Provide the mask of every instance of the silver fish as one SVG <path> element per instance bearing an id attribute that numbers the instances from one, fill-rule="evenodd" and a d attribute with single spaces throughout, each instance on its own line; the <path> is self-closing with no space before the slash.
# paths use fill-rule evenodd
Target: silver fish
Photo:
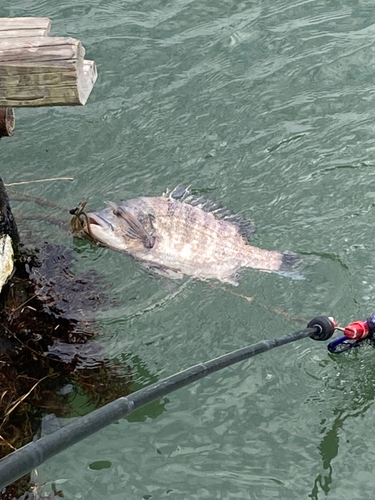
<path id="1" fill-rule="evenodd" d="M 253 223 L 202 197 L 193 196 L 186 190 L 177 187 L 168 197 L 141 197 L 122 202 L 118 204 L 108 202 L 109 207 L 101 211 L 86 213 L 87 221 L 83 230 L 98 242 L 115 250 L 128 253 L 152 270 L 172 278 L 181 278 L 185 275 L 203 280 L 216 278 L 222 282 L 238 285 L 240 269 L 248 267 L 270 272 L 290 269 L 295 260 L 295 255 L 262 249 L 247 244 L 247 238 L 257 230 Z"/>

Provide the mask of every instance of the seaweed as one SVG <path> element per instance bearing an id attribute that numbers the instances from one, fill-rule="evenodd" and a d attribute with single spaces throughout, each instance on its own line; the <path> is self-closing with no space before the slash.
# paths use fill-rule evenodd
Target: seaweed
<path id="1" fill-rule="evenodd" d="M 104 281 L 93 271 L 77 274 L 73 270 L 73 254 L 71 250 L 61 246 L 46 243 L 38 249 L 32 251 L 21 248 L 14 276 L 1 292 L 0 299 L 0 411 L 2 417 L 0 424 L 0 458 L 31 441 L 37 432 L 45 415 L 53 413 L 58 417 L 70 417 L 82 413 L 82 408 L 75 408 L 74 397 L 78 394 L 83 395 L 86 401 L 85 410 L 99 407 L 131 392 L 132 377 L 129 366 L 108 364 L 103 347 L 94 338 L 98 333 L 98 326 L 95 322 L 97 310 L 108 307 Z M 18 497 L 30 488 L 30 475 L 5 489 L 0 496 L 4 499 Z"/>

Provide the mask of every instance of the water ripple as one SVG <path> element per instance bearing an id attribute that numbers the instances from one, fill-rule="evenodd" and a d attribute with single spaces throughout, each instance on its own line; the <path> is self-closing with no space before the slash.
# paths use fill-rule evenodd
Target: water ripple
<path id="1" fill-rule="evenodd" d="M 375 7 L 372 2 L 328 2 L 308 0 L 223 1 L 175 0 L 60 2 L 48 0 L 2 1 L 2 15 L 51 16 L 53 36 L 73 36 L 83 41 L 87 58 L 96 60 L 100 75 L 85 108 L 16 109 L 17 131 L 13 139 L 2 139 L 3 177 L 8 182 L 56 176 L 74 176 L 72 184 L 30 184 L 27 194 L 43 197 L 61 206 L 61 218 L 80 200 L 89 196 L 90 208 L 101 208 L 107 199 L 115 201 L 141 195 L 157 195 L 181 183 L 189 184 L 259 224 L 253 243 L 263 248 L 295 251 L 305 257 L 304 280 L 295 281 L 277 275 L 248 270 L 235 294 L 202 282 L 168 283 L 151 276 L 128 257 L 75 240 L 59 229 L 33 222 L 32 230 L 44 240 L 57 240 L 76 249 L 76 269 L 93 267 L 113 284 L 109 293 L 114 306 L 101 316 L 101 344 L 114 363 L 130 363 L 136 387 L 263 338 L 273 338 L 301 327 L 292 318 L 332 314 L 343 324 L 368 315 L 375 300 L 372 232 L 374 213 L 374 139 L 373 44 Z M 370 432 L 373 399 L 373 350 L 368 346 L 335 358 L 328 355 L 325 345 L 308 340 L 272 351 L 201 381 L 134 415 L 132 422 L 122 421 L 49 462 L 38 472 L 44 481 L 61 480 L 65 496 L 88 498 L 137 498 L 249 498 L 371 498 L 373 487 L 371 461 L 375 447 Z M 35 213 L 32 204 L 13 201 L 13 207 Z M 92 462 L 111 464 L 105 471 L 89 468 Z"/>

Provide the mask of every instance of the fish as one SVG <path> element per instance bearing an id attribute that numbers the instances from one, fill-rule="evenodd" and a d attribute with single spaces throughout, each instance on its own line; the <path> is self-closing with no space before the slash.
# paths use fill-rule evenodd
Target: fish
<path id="1" fill-rule="evenodd" d="M 117 203 L 107 201 L 108 207 L 100 211 L 87 212 L 83 229 L 95 242 L 121 252 L 129 254 L 153 271 L 166 277 L 179 279 L 188 276 L 202 280 L 216 280 L 238 286 L 242 268 L 252 268 L 267 272 L 281 272 L 290 271 L 296 260 L 296 254 L 264 249 L 248 244 L 249 237 L 256 232 L 257 227 L 253 222 L 204 197 L 191 194 L 190 190 L 179 186 L 168 194 L 156 197 L 140 197 Z"/>

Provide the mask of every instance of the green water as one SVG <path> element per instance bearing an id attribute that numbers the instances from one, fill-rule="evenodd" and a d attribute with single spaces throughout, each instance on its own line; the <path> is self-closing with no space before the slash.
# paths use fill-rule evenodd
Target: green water
<path id="1" fill-rule="evenodd" d="M 27 193 L 53 200 L 66 209 L 57 214 L 67 218 L 69 209 L 86 196 L 92 208 L 101 208 L 106 200 L 116 201 L 140 195 L 157 195 L 181 183 L 209 192 L 211 198 L 256 221 L 260 229 L 253 242 L 260 247 L 312 254 L 320 259 L 305 270 L 305 280 L 295 280 L 249 270 L 235 292 L 261 301 L 268 309 L 203 282 L 169 282 L 152 277 L 134 261 L 122 255 L 78 241 L 52 225 L 34 222 L 34 231 L 45 240 L 63 243 L 75 249 L 77 269 L 94 268 L 108 279 L 116 306 L 101 315 L 101 340 L 111 360 L 130 364 L 140 386 L 151 381 L 150 374 L 160 377 L 250 343 L 299 329 L 299 325 L 272 310 L 277 307 L 295 316 L 333 315 L 343 324 L 372 314 L 375 296 L 374 243 L 372 236 L 375 196 L 375 106 L 374 77 L 375 3 L 369 0 L 269 0 L 239 1 L 231 0 L 77 1 L 0 0 L 0 16 L 48 16 L 53 20 L 52 35 L 70 35 L 81 40 L 89 58 L 97 62 L 99 78 L 85 108 L 16 109 L 17 130 L 14 138 L 1 140 L 3 179 L 7 182 L 71 175 L 75 181 L 27 185 Z M 375 483 L 373 472 L 375 437 L 372 431 L 375 369 L 373 348 L 367 347 L 336 357 L 329 356 L 325 345 L 307 340 L 275 350 L 223 371 L 174 394 L 160 404 L 109 427 L 47 462 L 38 470 L 40 482 L 55 483 L 68 499 L 275 499 L 372 499 Z M 44 211 L 27 203 L 13 202 L 14 210 Z"/>

